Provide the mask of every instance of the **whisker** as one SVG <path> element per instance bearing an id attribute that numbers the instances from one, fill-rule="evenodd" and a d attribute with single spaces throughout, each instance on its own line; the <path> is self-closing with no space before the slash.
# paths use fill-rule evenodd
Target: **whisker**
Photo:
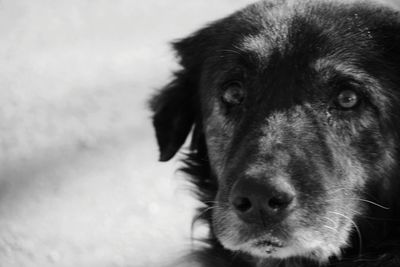
<path id="1" fill-rule="evenodd" d="M 333 191 L 332 192 L 328 191 L 328 194 L 335 194 L 340 191 L 344 190 L 348 190 L 348 188 L 342 187 L 341 188 L 337 188 Z"/>
<path id="2" fill-rule="evenodd" d="M 204 209 L 198 214 L 196 214 L 192 220 L 191 226 L 190 237 L 192 249 L 194 246 L 194 241 L 196 241 L 196 239 L 194 235 L 195 231 L 195 229 L 194 231 L 197 222 L 201 219 L 204 214 L 215 208 L 215 206 L 210 206 Z"/>
<path id="3" fill-rule="evenodd" d="M 324 218 L 332 222 L 335 227 L 337 226 L 336 220 L 335 222 L 333 219 L 332 219 L 328 217 L 324 216 L 323 218 Z"/>
<path id="4" fill-rule="evenodd" d="M 201 211 L 200 213 L 195 216 L 195 220 L 201 217 L 203 216 L 201 215 L 203 215 L 211 210 L 212 210 L 216 207 L 212 206 L 210 206 L 206 208 Z"/>
<path id="5" fill-rule="evenodd" d="M 358 200 L 371 204 L 383 209 L 390 210 L 390 208 L 379 204 L 373 201 L 368 200 L 359 198 L 354 198 L 354 200 Z M 351 197 L 350 199 L 352 199 Z"/>
<path id="6" fill-rule="evenodd" d="M 361 232 L 359 228 L 355 222 L 349 217 L 345 215 L 338 212 L 330 211 L 327 212 L 332 213 L 343 217 L 349 221 L 351 223 L 352 223 L 357 232 L 359 239 L 359 247 L 360 245 L 359 252 L 359 256 L 361 256 L 362 252 L 362 239 Z"/>
<path id="7" fill-rule="evenodd" d="M 390 208 L 379 204 L 375 202 L 369 200 L 358 198 L 345 198 L 341 199 L 337 198 L 338 199 L 330 199 L 327 201 L 343 200 L 357 200 L 361 201 L 374 205 L 378 207 L 386 210 L 390 210 Z"/>
<path id="8" fill-rule="evenodd" d="M 217 52 L 227 53 L 236 54 L 242 56 L 242 55 L 241 51 L 237 50 L 229 49 L 219 49 L 221 50 L 217 50 Z"/>
<path id="9" fill-rule="evenodd" d="M 242 58 L 246 58 L 246 57 L 243 52 L 240 48 L 235 47 L 232 49 L 223 49 L 217 50 L 217 54 L 214 56 L 211 57 L 217 59 L 223 57 L 228 56 L 228 61 L 229 59 L 229 55 L 233 55 L 238 56 Z M 232 58 L 231 60 L 233 60 Z"/>
<path id="10" fill-rule="evenodd" d="M 354 209 L 352 209 L 348 207 L 346 207 L 346 211 L 349 212 L 354 213 L 352 214 L 357 214 L 357 215 L 362 217 L 364 216 L 362 212 L 360 211 L 358 211 Z M 331 200 L 326 200 L 329 201 Z M 341 208 L 343 208 L 342 206 Z"/>
<path id="11" fill-rule="evenodd" d="M 337 227 L 337 222 L 332 219 L 328 217 L 324 216 L 323 218 L 331 222 L 332 222 L 333 226 L 323 225 L 323 227 L 325 227 L 337 233 L 338 233 L 340 232 L 336 229 Z"/>
<path id="12" fill-rule="evenodd" d="M 335 233 L 339 233 L 338 230 L 332 227 L 325 225 L 322 226 L 326 228 L 327 228 L 335 232 Z"/>

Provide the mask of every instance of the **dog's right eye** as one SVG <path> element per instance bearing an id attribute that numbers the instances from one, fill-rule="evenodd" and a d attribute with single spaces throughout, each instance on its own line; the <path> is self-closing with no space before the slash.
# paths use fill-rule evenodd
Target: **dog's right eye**
<path id="1" fill-rule="evenodd" d="M 221 98 L 224 103 L 230 106 L 234 106 L 238 105 L 242 103 L 245 97 L 245 93 L 242 82 L 237 81 L 231 81 L 233 82 L 229 82 L 223 86 L 223 92 Z"/>

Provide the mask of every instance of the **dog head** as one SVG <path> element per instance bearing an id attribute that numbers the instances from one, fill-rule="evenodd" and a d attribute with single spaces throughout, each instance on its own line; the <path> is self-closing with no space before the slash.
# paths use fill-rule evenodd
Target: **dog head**
<path id="1" fill-rule="evenodd" d="M 163 162 L 169 160 L 179 149 L 194 126 L 192 145 L 202 166 L 210 171 L 208 179 L 216 185 L 211 218 L 212 232 L 223 246 L 229 250 L 245 252 L 258 258 L 286 258 L 298 256 L 324 261 L 340 252 L 350 243 L 350 239 L 365 215 L 394 216 L 387 209 L 397 205 L 394 200 L 399 185 L 395 175 L 398 170 L 399 119 L 400 75 L 400 15 L 390 9 L 360 2 L 342 4 L 335 1 L 265 1 L 257 3 L 212 24 L 173 45 L 179 54 L 182 68 L 176 75 L 174 81 L 165 87 L 151 102 L 154 113 L 154 124 Z"/>

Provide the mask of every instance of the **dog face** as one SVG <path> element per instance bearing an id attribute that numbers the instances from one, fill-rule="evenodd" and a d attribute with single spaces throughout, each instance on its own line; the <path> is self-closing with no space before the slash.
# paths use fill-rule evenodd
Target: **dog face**
<path id="1" fill-rule="evenodd" d="M 259 258 L 287 258 L 297 256 L 323 261 L 339 253 L 347 245 L 353 232 L 360 231 L 361 216 L 393 205 L 398 186 L 397 180 L 393 178 L 398 168 L 398 132 L 395 121 L 399 119 L 400 53 L 400 16 L 393 11 L 363 3 L 339 4 L 335 2 L 287 1 L 257 3 L 209 26 L 174 45 L 181 56 L 182 71 L 178 72 L 175 80 L 153 99 L 154 122 L 161 151 L 161 160 L 169 160 L 182 145 L 194 122 L 195 128 L 192 148 L 196 150 L 196 143 L 204 143 L 201 159 L 210 171 L 210 178 L 217 186 L 212 207 L 212 231 L 222 245 L 229 250 L 245 252 Z M 391 216 L 388 211 L 376 211 L 382 216 Z"/>

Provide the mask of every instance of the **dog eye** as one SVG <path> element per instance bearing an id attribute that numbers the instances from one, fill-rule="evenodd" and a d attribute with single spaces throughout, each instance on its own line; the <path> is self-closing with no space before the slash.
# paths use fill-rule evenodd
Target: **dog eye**
<path id="1" fill-rule="evenodd" d="M 346 109 L 350 109 L 356 107 L 359 102 L 360 99 L 358 94 L 353 90 L 348 89 L 340 92 L 340 93 L 337 97 L 337 104 L 338 104 L 340 108 Z"/>
<path id="2" fill-rule="evenodd" d="M 224 91 L 223 92 L 222 97 L 222 101 L 227 104 L 232 106 L 241 104 L 243 102 L 245 95 L 244 89 L 242 83 L 238 81 L 232 81 L 234 82 L 230 82 L 223 86 Z"/>

